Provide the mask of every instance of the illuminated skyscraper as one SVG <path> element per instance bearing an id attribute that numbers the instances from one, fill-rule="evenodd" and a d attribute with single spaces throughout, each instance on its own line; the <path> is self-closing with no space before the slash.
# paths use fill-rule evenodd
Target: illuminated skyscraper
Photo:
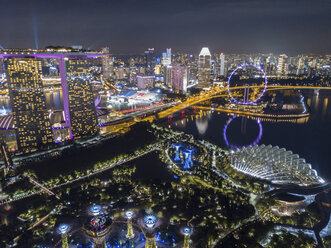
<path id="1" fill-rule="evenodd" d="M 135 85 L 137 85 L 137 71 L 131 71 L 130 74 L 129 81 L 130 79 L 130 84 Z"/>
<path id="2" fill-rule="evenodd" d="M 305 57 L 301 56 L 298 61 L 297 70 L 296 74 L 299 75 L 303 74 L 304 72 L 304 58 Z"/>
<path id="3" fill-rule="evenodd" d="M 89 61 L 86 59 L 71 59 L 66 61 L 66 81 L 68 102 L 70 119 L 67 123 L 68 126 L 71 127 L 71 137 L 78 138 L 85 136 L 92 136 L 97 134 L 99 130 L 95 106 L 94 101 L 94 97 L 90 80 L 89 67 Z M 65 97 L 65 94 L 62 95 Z"/>
<path id="4" fill-rule="evenodd" d="M 171 69 L 171 82 L 172 88 L 174 91 L 178 91 L 184 93 L 186 93 L 187 87 L 187 71 L 185 67 L 183 66 L 172 66 Z"/>
<path id="5" fill-rule="evenodd" d="M 207 47 L 203 47 L 199 55 L 198 70 L 198 85 L 196 85 L 200 88 L 206 88 L 210 87 L 210 83 L 211 65 L 211 54 L 208 48 Z"/>
<path id="6" fill-rule="evenodd" d="M 192 83 L 196 83 L 197 79 L 198 71 L 198 65 L 196 61 L 193 61 L 189 63 L 187 68 L 188 70 L 188 81 Z"/>
<path id="7" fill-rule="evenodd" d="M 138 75 L 137 78 L 137 83 L 138 89 L 150 89 L 154 87 L 155 78 L 154 76 L 150 76 Z"/>
<path id="8" fill-rule="evenodd" d="M 161 64 L 156 64 L 154 68 L 154 74 L 156 75 L 160 75 L 161 73 Z"/>
<path id="9" fill-rule="evenodd" d="M 14 115 L 14 122 L 17 140 L 18 149 L 23 152 L 28 152 L 33 151 L 43 146 L 53 142 L 53 137 L 47 111 L 46 106 L 41 77 L 42 69 L 41 61 L 33 58 L 8 58 L 6 62 L 6 70 L 13 115 Z"/>
<path id="10" fill-rule="evenodd" d="M 115 75 L 116 79 L 120 79 L 121 80 L 127 78 L 126 68 L 122 67 L 116 67 L 115 71 Z"/>
<path id="11" fill-rule="evenodd" d="M 171 60 L 172 53 L 171 55 L 171 48 L 167 48 L 166 52 L 162 53 L 162 65 L 166 67 L 167 66 L 171 65 L 172 61 Z"/>
<path id="12" fill-rule="evenodd" d="M 282 56 L 281 54 L 278 60 L 277 71 L 277 75 L 285 75 L 287 72 L 287 58 L 288 58 L 286 54 L 282 54 Z"/>
<path id="13" fill-rule="evenodd" d="M 225 57 L 224 53 L 221 53 L 220 56 L 220 75 L 223 76 L 225 75 Z"/>
<path id="14" fill-rule="evenodd" d="M 155 65 L 155 52 L 154 48 L 147 48 L 149 49 L 145 51 L 146 59 L 146 63 L 147 73 L 149 74 L 153 74 L 154 69 Z"/>
<path id="15" fill-rule="evenodd" d="M 110 51 L 109 47 L 106 47 L 102 49 L 103 54 L 104 53 L 109 55 L 105 56 L 103 56 L 102 59 L 102 70 L 103 78 L 105 79 L 109 79 L 112 75 L 112 68 L 110 58 Z"/>
<path id="16" fill-rule="evenodd" d="M 164 68 L 164 76 L 166 87 L 167 85 L 170 89 L 172 87 L 172 83 L 171 76 L 172 66 L 170 65 Z"/>

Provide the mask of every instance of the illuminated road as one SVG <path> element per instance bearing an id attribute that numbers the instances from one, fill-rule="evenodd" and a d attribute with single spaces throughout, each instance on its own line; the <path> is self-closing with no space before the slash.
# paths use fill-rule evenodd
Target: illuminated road
<path id="1" fill-rule="evenodd" d="M 228 96 L 227 93 L 227 87 L 222 88 L 216 87 L 215 88 L 211 88 L 209 91 L 205 91 L 200 94 L 196 96 L 190 97 L 185 101 L 181 103 L 174 107 L 168 109 L 159 113 L 158 114 L 158 118 L 163 118 L 188 107 L 196 104 L 201 102 L 209 100 L 213 98 Z M 331 90 L 331 87 L 326 87 L 304 86 L 287 86 L 269 85 L 267 89 L 268 90 L 301 89 L 324 89 Z M 238 86 L 236 87 L 232 87 L 231 90 L 238 90 L 248 88 L 261 88 L 265 86 Z M 144 119 L 142 120 L 153 122 L 156 118 L 156 116 L 151 116 Z"/>
<path id="2" fill-rule="evenodd" d="M 222 108 L 214 108 L 213 110 L 220 112 L 224 112 L 229 113 L 241 115 L 246 115 L 258 117 L 273 118 L 296 118 L 307 117 L 311 114 L 307 113 L 300 114 L 282 115 L 276 115 L 260 113 L 252 112 L 248 111 L 244 111 L 234 110 Z M 197 109 L 206 110 L 211 110 L 211 108 L 210 107 L 200 106 L 196 106 Z"/>
<path id="3" fill-rule="evenodd" d="M 183 102 L 181 102 L 175 106 L 167 109 L 158 113 L 158 114 L 147 117 L 140 120 L 134 119 L 124 123 L 116 124 L 111 125 L 107 126 L 107 132 L 125 132 L 131 126 L 140 121 L 147 121 L 152 122 L 157 119 L 164 118 L 173 114 L 181 110 L 186 108 L 211 99 L 221 97 L 228 97 L 227 91 L 227 87 L 219 88 L 221 87 L 215 87 L 207 91 L 202 92 L 198 95 L 192 96 Z M 278 90 L 301 89 L 320 89 L 331 90 L 331 87 L 306 86 L 286 86 L 272 85 L 268 85 L 267 91 L 274 90 Z M 238 90 L 242 89 L 247 88 L 247 86 L 237 86 L 239 87 L 232 87 L 231 90 Z M 263 88 L 263 86 L 248 86 L 250 88 Z M 260 117 L 274 117 L 276 116 L 262 115 Z M 230 113 L 235 113 L 235 111 L 223 111 Z M 305 115 L 301 116 L 297 116 L 294 118 L 301 117 L 308 117 Z M 285 118 L 293 118 L 291 115 Z M 279 116 L 279 118 L 283 118 L 286 116 Z M 250 115 L 254 115 L 251 112 Z M 244 112 L 240 114 L 244 114 Z"/>
<path id="4" fill-rule="evenodd" d="M 141 110 L 134 111 L 119 117 L 117 117 L 107 123 L 105 123 L 106 125 L 110 125 L 114 122 L 117 122 L 132 118 L 141 116 L 149 114 L 152 112 L 154 112 L 167 108 L 173 107 L 173 106 L 177 104 L 173 102 L 169 103 L 150 107 L 145 108 Z"/>

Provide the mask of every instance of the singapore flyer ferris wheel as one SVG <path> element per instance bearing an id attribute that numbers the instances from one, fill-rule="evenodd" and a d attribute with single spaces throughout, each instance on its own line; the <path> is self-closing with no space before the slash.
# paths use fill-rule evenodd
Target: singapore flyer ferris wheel
<path id="1" fill-rule="evenodd" d="M 243 104 L 247 105 L 256 103 L 264 94 L 267 88 L 268 82 L 266 74 L 262 68 L 258 66 L 251 64 L 242 64 L 237 67 L 233 70 L 228 78 L 227 85 L 227 89 L 230 100 L 236 104 Z"/>

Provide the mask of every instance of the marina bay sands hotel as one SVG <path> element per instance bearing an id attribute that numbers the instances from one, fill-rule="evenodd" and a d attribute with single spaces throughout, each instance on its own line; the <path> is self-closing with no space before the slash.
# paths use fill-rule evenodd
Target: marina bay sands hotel
<path id="1" fill-rule="evenodd" d="M 80 51 L 75 51 L 62 49 L 54 50 L 46 49 L 48 50 L 0 50 L 0 58 L 4 59 L 8 87 L 12 110 L 18 149 L 23 153 L 34 151 L 38 149 L 54 142 L 51 126 L 46 105 L 45 97 L 43 92 L 42 73 L 42 59 L 54 59 L 58 60 L 59 70 L 61 81 L 64 111 L 65 124 L 69 131 L 70 139 L 96 135 L 99 129 L 89 70 L 90 66 L 89 60 L 109 55 L 104 53 Z"/>

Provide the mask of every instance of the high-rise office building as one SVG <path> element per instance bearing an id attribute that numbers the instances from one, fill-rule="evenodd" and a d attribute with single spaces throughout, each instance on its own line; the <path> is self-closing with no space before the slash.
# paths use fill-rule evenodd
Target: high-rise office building
<path id="1" fill-rule="evenodd" d="M 109 79 L 112 75 L 112 68 L 110 58 L 110 48 L 108 47 L 104 47 L 106 48 L 102 48 L 102 53 L 107 54 L 107 55 L 102 57 L 102 74 L 104 79 Z"/>
<path id="2" fill-rule="evenodd" d="M 263 67 L 267 75 L 275 75 L 277 70 L 276 63 L 276 58 L 275 60 L 274 56 L 268 56 L 265 61 L 265 63 Z"/>
<path id="3" fill-rule="evenodd" d="M 4 59 L 2 58 L 0 58 L 0 80 L 3 78 L 6 72 L 4 64 Z"/>
<path id="4" fill-rule="evenodd" d="M 154 87 L 155 77 L 156 76 L 148 76 L 142 75 L 138 75 L 137 78 L 137 83 L 138 89 L 150 89 Z"/>
<path id="5" fill-rule="evenodd" d="M 157 75 L 161 75 L 161 64 L 156 64 L 154 68 L 154 74 Z"/>
<path id="6" fill-rule="evenodd" d="M 71 59 L 66 61 L 66 80 L 70 120 L 69 127 L 71 127 L 71 138 L 80 138 L 86 136 L 92 136 L 97 134 L 99 130 L 95 104 L 94 101 L 94 97 L 92 89 L 92 86 L 90 82 L 89 63 L 88 59 Z"/>
<path id="7" fill-rule="evenodd" d="M 164 68 L 164 79 L 166 86 L 170 88 L 172 87 L 171 74 L 172 67 L 171 65 Z"/>
<path id="8" fill-rule="evenodd" d="M 298 61 L 297 70 L 296 74 L 299 75 L 303 74 L 304 72 L 304 57 L 302 56 L 301 55 Z"/>
<path id="9" fill-rule="evenodd" d="M 278 60 L 277 71 L 277 75 L 283 75 L 287 74 L 287 58 L 288 58 L 286 54 L 282 54 L 282 56 L 281 54 Z"/>
<path id="10" fill-rule="evenodd" d="M 118 79 L 123 80 L 121 79 L 126 79 L 128 75 L 126 71 L 127 68 L 123 67 L 116 67 L 115 70 L 115 78 Z"/>
<path id="11" fill-rule="evenodd" d="M 129 81 L 130 79 L 130 84 L 135 85 L 137 85 L 137 71 L 131 71 L 130 74 Z"/>
<path id="12" fill-rule="evenodd" d="M 147 48 L 149 49 L 145 51 L 146 59 L 146 63 L 147 73 L 151 75 L 153 74 L 155 65 L 156 63 L 155 52 L 154 48 Z"/>
<path id="13" fill-rule="evenodd" d="M 217 74 L 219 69 L 218 62 L 217 60 L 213 60 L 212 58 L 211 63 L 211 75 L 215 75 Z"/>
<path id="14" fill-rule="evenodd" d="M 139 69 L 139 73 L 144 75 L 145 73 L 146 75 L 146 68 L 144 67 L 140 67 Z"/>
<path id="15" fill-rule="evenodd" d="M 198 71 L 198 65 L 196 61 L 191 61 L 193 62 L 189 62 L 187 69 L 188 69 L 188 82 L 195 83 L 196 83 L 197 79 Z"/>
<path id="16" fill-rule="evenodd" d="M 172 66 L 171 69 L 171 82 L 172 88 L 175 92 L 179 92 L 186 93 L 187 89 L 187 71 L 185 67 L 186 66 Z"/>
<path id="17" fill-rule="evenodd" d="M 221 76 L 225 76 L 225 57 L 224 53 L 221 53 L 220 56 L 220 74 Z"/>
<path id="18" fill-rule="evenodd" d="M 45 97 L 43 91 L 43 86 L 41 78 L 42 68 L 41 61 L 33 58 L 8 58 L 6 62 L 6 70 L 13 115 L 17 141 L 18 149 L 23 152 L 28 152 L 36 150 L 41 147 L 53 142 L 53 137 L 50 123 L 46 107 Z"/>
<path id="19" fill-rule="evenodd" d="M 210 83 L 211 65 L 211 54 L 208 48 L 207 47 L 203 47 L 199 55 L 198 68 L 198 83 L 197 87 L 200 88 L 206 88 L 210 87 Z"/>
<path id="20" fill-rule="evenodd" d="M 171 55 L 171 48 L 167 48 L 166 52 L 162 53 L 162 65 L 165 67 L 171 65 L 172 61 L 171 60 L 172 53 Z"/>

